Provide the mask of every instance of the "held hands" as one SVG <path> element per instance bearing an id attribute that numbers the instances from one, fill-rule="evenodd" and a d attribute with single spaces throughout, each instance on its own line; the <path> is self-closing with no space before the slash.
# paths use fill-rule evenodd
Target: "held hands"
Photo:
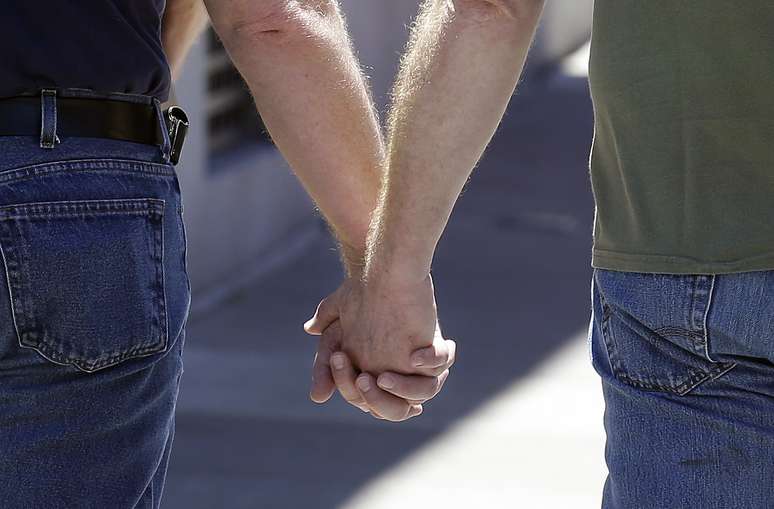
<path id="1" fill-rule="evenodd" d="M 399 283 L 392 281 L 376 280 L 365 283 L 350 279 L 346 280 L 339 289 L 321 302 L 315 315 L 304 327 L 309 334 L 321 335 L 313 370 L 313 380 L 310 396 L 313 401 L 320 403 L 327 401 L 336 388 L 349 403 L 376 417 L 393 421 L 402 421 L 420 414 L 424 403 L 436 395 L 442 387 L 455 360 L 456 344 L 450 340 L 444 340 L 438 326 L 432 281 L 429 275 L 420 281 Z"/>

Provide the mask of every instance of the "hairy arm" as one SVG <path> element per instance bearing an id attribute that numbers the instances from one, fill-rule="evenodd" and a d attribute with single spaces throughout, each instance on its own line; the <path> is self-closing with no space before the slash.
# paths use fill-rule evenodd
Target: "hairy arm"
<path id="1" fill-rule="evenodd" d="M 388 168 L 371 238 L 366 270 L 368 278 L 412 284 L 427 277 L 435 248 L 462 188 L 497 128 L 520 76 L 543 6 L 543 0 L 427 0 L 422 7 L 397 79 L 389 121 Z"/>
<path id="2" fill-rule="evenodd" d="M 346 254 L 348 268 L 359 272 L 371 213 L 376 205 L 385 155 L 383 140 L 365 81 L 351 47 L 343 19 L 336 0 L 205 0 L 214 27 L 229 54 L 248 85 L 272 138 L 331 225 Z"/>
<path id="3" fill-rule="evenodd" d="M 395 389 L 394 378 L 425 368 L 425 361 L 408 352 L 425 347 L 425 352 L 446 348 L 448 361 L 439 366 L 431 395 L 440 390 L 456 352 L 453 341 L 444 341 L 438 324 L 430 269 L 433 253 L 459 193 L 497 128 L 518 80 L 543 7 L 543 0 L 425 0 L 418 18 L 397 79 L 389 122 L 388 167 L 368 240 L 366 264 L 361 284 L 345 286 L 322 302 L 306 330 L 320 332 L 335 319 L 339 319 L 346 335 L 363 338 L 342 348 L 364 372 L 357 377 L 357 389 L 344 396 L 355 405 L 372 405 L 376 393 L 383 399 L 381 417 L 404 421 L 422 410 L 407 392 Z M 376 392 L 376 386 L 389 394 Z"/>
<path id="4" fill-rule="evenodd" d="M 170 66 L 173 81 L 178 78 L 183 64 L 191 46 L 207 25 L 208 18 L 206 10 L 202 0 L 167 0 L 162 23 L 162 44 Z"/>
<path id="5" fill-rule="evenodd" d="M 248 85 L 272 138 L 326 218 L 340 241 L 346 267 L 355 280 L 360 276 L 371 213 L 376 206 L 385 162 L 384 142 L 365 82 L 347 35 L 345 24 L 336 0 L 204 0 L 214 27 L 234 63 Z M 343 347 L 345 331 L 339 325 L 317 331 L 327 335 L 319 342 L 310 397 L 317 402 L 327 401 L 336 386 L 350 402 L 376 415 L 399 418 L 416 415 L 417 406 L 374 387 L 367 402 L 351 399 L 356 371 L 347 358 L 342 360 L 352 371 L 342 368 L 331 371 L 331 355 Z M 453 353 L 442 347 L 432 351 L 419 351 L 435 369 L 414 378 L 398 378 L 399 386 L 412 400 L 422 401 L 433 396 L 437 386 L 443 383 L 440 367 L 453 363 Z M 390 353 L 391 358 L 403 353 L 408 365 L 410 352 Z M 348 340 L 357 342 L 359 338 L 350 334 Z"/>

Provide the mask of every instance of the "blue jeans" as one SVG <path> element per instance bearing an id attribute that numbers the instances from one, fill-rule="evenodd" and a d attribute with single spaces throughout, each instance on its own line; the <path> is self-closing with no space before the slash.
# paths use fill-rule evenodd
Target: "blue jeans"
<path id="1" fill-rule="evenodd" d="M 4 508 L 159 508 L 174 429 L 174 413 L 182 367 L 182 352 L 190 299 L 180 190 L 175 168 L 166 161 L 168 147 L 106 139 L 58 136 L 60 142 L 53 149 L 43 148 L 37 136 L 0 136 L 0 248 L 3 263 L 0 272 L 0 505 Z M 145 100 L 149 98 L 127 96 L 127 100 Z"/>
<path id="2" fill-rule="evenodd" d="M 604 488 L 603 508 L 608 509 L 774 509 L 774 271 L 713 275 L 677 275 L 630 273 L 595 269 L 592 284 L 593 315 L 588 333 L 593 365 L 601 377 L 606 408 L 604 419 L 607 441 L 605 454 L 609 472 Z"/>

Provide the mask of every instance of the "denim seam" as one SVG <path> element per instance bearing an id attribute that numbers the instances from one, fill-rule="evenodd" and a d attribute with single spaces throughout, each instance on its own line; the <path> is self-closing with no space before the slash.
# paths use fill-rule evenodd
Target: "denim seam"
<path id="1" fill-rule="evenodd" d="M 63 171 L 73 172 L 78 171 L 109 170 L 149 174 L 170 177 L 174 175 L 174 168 L 170 165 L 127 159 L 105 158 L 97 158 L 95 159 L 80 159 L 43 163 L 8 170 L 0 171 L 0 183 L 10 183 L 20 180 Z"/>
<path id="2" fill-rule="evenodd" d="M 110 356 L 106 356 L 100 357 L 91 362 L 85 362 L 81 359 L 71 357 L 60 353 L 54 349 L 47 346 L 46 344 L 36 340 L 20 339 L 20 345 L 35 350 L 47 359 L 61 365 L 71 365 L 82 371 L 89 373 L 95 372 L 102 369 L 113 366 L 127 359 L 142 357 L 162 352 L 164 347 L 160 348 L 158 343 L 144 343 L 124 352 Z M 26 333 L 20 336 L 27 338 Z"/>
<path id="3" fill-rule="evenodd" d="M 716 365 L 712 369 L 705 371 L 693 369 L 689 372 L 687 378 L 681 383 L 674 386 L 666 385 L 657 381 L 633 377 L 619 370 L 616 374 L 621 380 L 631 385 L 644 389 L 677 394 L 683 396 L 687 394 L 702 383 L 711 379 L 715 379 L 736 366 L 736 363 L 725 363 Z"/>
<path id="4" fill-rule="evenodd" d="M 622 381 L 639 388 L 684 395 L 703 382 L 718 376 L 729 369 L 727 365 L 721 364 L 715 365 L 709 370 L 704 370 L 695 368 L 691 368 L 688 372 L 687 377 L 680 383 L 673 386 L 651 379 L 645 379 L 631 376 L 623 371 L 624 369 L 620 362 L 616 361 L 616 368 L 614 368 L 614 372 Z M 603 325 L 603 335 L 609 338 L 610 334 L 609 327 L 607 321 L 611 313 L 607 313 Z M 612 365 L 613 361 L 608 355 Z"/>
<path id="5" fill-rule="evenodd" d="M 670 326 L 666 326 L 658 329 L 654 329 L 654 332 L 666 338 L 673 337 L 678 337 L 686 340 L 685 346 L 690 349 L 695 353 L 704 357 L 703 334 L 698 331 L 693 331 L 678 327 Z"/>
<path id="6" fill-rule="evenodd" d="M 707 359 L 711 362 L 718 362 L 711 358 L 709 352 L 708 329 L 707 324 L 708 318 L 713 296 L 716 275 L 711 275 L 711 283 L 707 299 L 707 303 L 705 308 L 703 322 L 702 326 L 703 330 L 703 340 L 704 352 Z"/>
<path id="7" fill-rule="evenodd" d="M 178 226 L 180 229 L 182 237 L 182 261 L 183 271 L 185 275 L 188 302 L 186 307 L 187 311 L 186 316 L 190 310 L 192 297 L 191 284 L 188 269 L 188 242 L 186 228 L 184 223 L 183 212 L 182 196 L 180 196 L 181 201 L 178 207 L 177 213 Z M 185 322 L 181 327 L 185 328 Z"/>
<path id="8" fill-rule="evenodd" d="M 690 345 L 695 352 L 713 363 L 714 361 L 708 358 L 706 351 L 705 322 L 706 314 L 712 295 L 712 291 L 714 284 L 714 275 L 696 275 L 694 279 L 693 291 L 691 296 L 690 325 L 696 333 L 692 338 Z"/>
<path id="9" fill-rule="evenodd" d="M 167 309 L 166 287 L 165 280 L 165 269 L 164 230 L 163 221 L 161 227 L 157 229 L 156 255 L 160 257 L 157 261 L 157 293 L 160 293 L 161 300 L 158 313 L 158 319 L 163 321 L 160 333 L 162 341 L 163 347 L 161 351 L 166 352 L 169 347 L 169 325 Z M 163 218 L 165 214 L 162 214 L 162 220 Z"/>
<path id="10" fill-rule="evenodd" d="M 714 284 L 714 275 L 697 275 L 692 277 L 694 282 L 691 297 L 689 324 L 692 330 L 699 333 L 701 342 L 703 342 L 704 336 L 704 316 L 711 297 L 712 288 Z"/>
<path id="11" fill-rule="evenodd" d="M 606 355 L 611 372 L 615 373 L 615 368 L 613 365 L 613 360 L 611 357 L 606 337 L 608 324 L 611 312 L 601 288 L 596 279 L 597 272 L 595 269 L 594 274 L 594 285 L 600 298 L 602 309 L 602 319 L 600 325 L 602 333 L 603 341 L 607 355 Z"/>
<path id="12" fill-rule="evenodd" d="M 40 220 L 47 220 L 61 218 L 65 219 L 80 218 L 93 218 L 107 216 L 145 216 L 152 215 L 153 211 L 126 210 L 124 211 L 107 211 L 96 213 L 60 212 L 28 214 L 4 215 L 0 214 L 0 220 L 10 220 L 8 219 L 35 221 Z"/>
<path id="13" fill-rule="evenodd" d="M 695 276 L 691 276 L 691 302 L 688 306 L 688 325 L 691 329 L 690 330 L 694 331 L 697 329 L 696 324 L 694 320 L 694 316 L 696 315 L 696 288 L 699 283 L 699 279 Z"/>
<path id="14" fill-rule="evenodd" d="M 9 302 L 11 310 L 11 316 L 18 343 L 21 348 L 25 346 L 22 342 L 18 324 L 16 316 L 17 316 L 16 305 L 15 300 L 16 298 L 11 284 L 10 271 L 6 257 L 5 248 L 1 240 L 0 241 L 0 255 L 2 258 L 3 268 L 6 275 L 6 284 L 9 296 Z"/>
<path id="15" fill-rule="evenodd" d="M 7 220 L 25 220 L 29 221 L 48 220 L 55 218 L 90 218 L 115 215 L 126 216 L 151 216 L 155 215 L 163 217 L 164 207 L 164 200 L 153 198 L 126 198 L 122 199 L 57 201 L 47 202 L 38 202 L 0 206 L 0 221 Z"/>
<path id="16" fill-rule="evenodd" d="M 655 329 L 654 328 L 654 332 L 664 336 L 671 335 L 677 335 L 689 339 L 699 339 L 702 335 L 700 332 L 692 331 L 684 328 L 672 326 L 665 326 Z"/>
<path id="17" fill-rule="evenodd" d="M 7 261 L 5 247 L 2 252 L 3 263 L 6 275 L 6 279 L 13 322 L 18 344 L 22 348 L 31 348 L 36 351 L 42 356 L 52 362 L 59 365 L 67 365 L 67 364 L 49 356 L 44 352 L 34 346 L 25 343 L 22 338 L 23 334 L 20 329 L 19 319 L 17 319 L 20 308 L 24 308 L 23 302 L 19 298 L 13 288 L 12 277 L 18 277 L 16 268 L 12 271 Z M 26 309 L 20 309 L 28 319 L 32 314 Z M 3 222 L 3 226 L 7 228 L 7 223 Z"/>
<path id="18" fill-rule="evenodd" d="M 689 373 L 687 379 L 678 385 L 674 386 L 665 385 L 659 382 L 633 377 L 623 373 L 619 373 L 620 378 L 632 385 L 646 389 L 650 389 L 677 394 L 683 396 L 702 383 L 708 380 L 716 378 L 735 366 L 734 362 L 732 365 L 726 364 L 717 364 L 712 369 L 705 371 L 698 369 L 692 369 Z"/>
<path id="19" fill-rule="evenodd" d="M 135 212 L 149 213 L 154 212 L 164 212 L 164 200 L 156 198 L 120 198 L 114 199 L 73 200 L 45 201 L 4 205 L 0 206 L 0 210 L 28 210 L 35 214 L 42 212 L 69 212 L 74 210 L 93 211 L 101 214 L 111 212 L 124 212 L 128 213 Z"/>
<path id="20" fill-rule="evenodd" d="M 659 381 L 634 377 L 627 374 L 623 365 L 619 360 L 614 360 L 610 350 L 611 336 L 609 328 L 609 320 L 613 313 L 607 303 L 602 299 L 603 314 L 602 321 L 602 335 L 608 351 L 608 359 L 612 371 L 621 381 L 643 389 L 671 393 L 683 396 L 705 381 L 718 377 L 735 366 L 735 363 L 719 363 L 706 370 L 698 368 L 690 368 L 686 376 L 681 383 L 673 386 L 667 385 Z"/>

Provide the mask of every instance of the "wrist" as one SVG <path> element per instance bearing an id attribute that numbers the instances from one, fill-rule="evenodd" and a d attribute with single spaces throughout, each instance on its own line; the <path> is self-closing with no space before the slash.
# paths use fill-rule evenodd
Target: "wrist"
<path id="1" fill-rule="evenodd" d="M 433 234 L 420 224 L 415 224 L 407 218 L 396 217 L 395 213 L 389 214 L 384 211 L 377 216 L 378 220 L 373 223 L 367 240 L 364 279 L 411 283 L 415 283 L 426 279 L 430 272 L 437 240 Z"/>
<path id="2" fill-rule="evenodd" d="M 426 279 L 430 272 L 432 259 L 432 255 L 422 255 L 418 253 L 400 252 L 383 251 L 369 253 L 365 261 L 363 279 L 369 283 L 379 286 L 385 285 L 390 286 L 400 286 L 416 284 Z"/>
<path id="3" fill-rule="evenodd" d="M 339 251 L 342 264 L 347 276 L 352 279 L 361 279 L 364 273 L 366 264 L 365 257 L 365 245 L 358 246 L 339 241 Z"/>

